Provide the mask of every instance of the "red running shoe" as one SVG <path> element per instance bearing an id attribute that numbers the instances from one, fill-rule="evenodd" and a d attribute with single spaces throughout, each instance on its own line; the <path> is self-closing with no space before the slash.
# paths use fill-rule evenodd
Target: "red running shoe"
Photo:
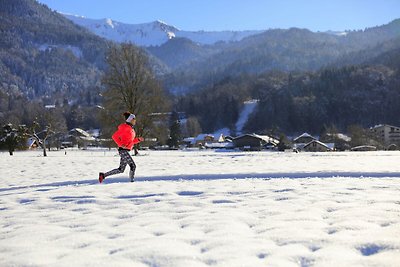
<path id="1" fill-rule="evenodd" d="M 99 173 L 99 183 L 102 183 L 105 178 L 104 173 Z"/>

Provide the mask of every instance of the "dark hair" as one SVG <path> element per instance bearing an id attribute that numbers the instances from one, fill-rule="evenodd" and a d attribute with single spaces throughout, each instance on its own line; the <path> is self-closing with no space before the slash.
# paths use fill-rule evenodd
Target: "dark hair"
<path id="1" fill-rule="evenodd" d="M 128 117 L 132 114 L 131 113 L 127 111 L 128 112 L 124 112 L 123 115 L 125 118 L 125 120 L 129 118 Z"/>

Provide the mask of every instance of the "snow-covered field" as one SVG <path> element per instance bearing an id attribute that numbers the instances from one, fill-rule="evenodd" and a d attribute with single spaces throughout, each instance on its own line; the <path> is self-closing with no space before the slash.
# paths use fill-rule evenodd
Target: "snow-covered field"
<path id="1" fill-rule="evenodd" d="M 5 153 L 0 153 L 0 266 L 254 266 L 400 266 L 400 152 L 288 153 L 254 152 L 174 151 L 144 151 L 134 159 L 137 165 L 137 179 L 135 183 L 128 182 L 128 170 L 123 174 L 107 178 L 103 184 L 98 184 L 97 177 L 99 171 L 106 171 L 118 166 L 119 160 L 116 150 L 104 151 L 86 151 L 50 152 L 47 158 L 42 157 L 40 151 L 18 152 L 12 157 Z"/>

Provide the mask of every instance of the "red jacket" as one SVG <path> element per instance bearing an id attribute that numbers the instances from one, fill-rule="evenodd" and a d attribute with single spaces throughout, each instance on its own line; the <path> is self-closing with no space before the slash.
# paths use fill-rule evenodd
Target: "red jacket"
<path id="1" fill-rule="evenodd" d="M 118 130 L 112 135 L 112 139 L 115 141 L 118 146 L 127 149 L 132 150 L 133 146 L 141 141 L 140 138 L 136 138 L 136 135 L 134 130 L 131 125 L 127 124 L 128 123 L 123 123 L 118 126 Z"/>

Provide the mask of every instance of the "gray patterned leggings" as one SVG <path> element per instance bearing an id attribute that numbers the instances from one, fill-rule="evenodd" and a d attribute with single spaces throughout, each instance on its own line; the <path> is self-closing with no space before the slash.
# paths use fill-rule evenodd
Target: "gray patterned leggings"
<path id="1" fill-rule="evenodd" d="M 131 166 L 130 167 L 130 170 L 129 177 L 133 180 L 135 174 L 136 166 L 131 156 L 130 155 L 128 150 L 119 150 L 120 160 L 120 166 L 117 168 L 105 173 L 104 174 L 105 177 L 116 174 L 121 173 L 123 173 L 127 165 Z"/>

